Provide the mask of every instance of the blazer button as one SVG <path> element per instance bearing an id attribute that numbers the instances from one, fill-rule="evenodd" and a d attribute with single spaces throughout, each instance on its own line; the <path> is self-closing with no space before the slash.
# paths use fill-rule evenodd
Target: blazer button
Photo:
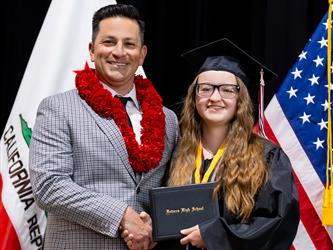
<path id="1" fill-rule="evenodd" d="M 138 194 L 139 194 L 141 190 L 140 191 L 140 187 L 137 187 L 136 192 Z"/>

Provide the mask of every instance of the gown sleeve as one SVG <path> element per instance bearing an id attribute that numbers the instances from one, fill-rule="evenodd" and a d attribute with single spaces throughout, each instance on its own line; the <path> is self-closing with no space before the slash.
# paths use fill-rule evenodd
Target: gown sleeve
<path id="1" fill-rule="evenodd" d="M 223 197 L 220 201 L 220 218 L 204 222 L 199 226 L 202 237 L 208 250 L 221 249 L 225 250 L 232 249 L 282 249 L 289 249 L 296 234 L 300 217 L 299 208 L 298 195 L 289 159 L 281 149 L 275 146 L 269 145 L 268 151 L 266 142 L 265 151 L 265 155 L 270 169 L 268 181 L 259 192 L 256 198 L 256 204 L 249 221 L 246 223 L 241 223 L 236 217 L 225 211 Z"/>

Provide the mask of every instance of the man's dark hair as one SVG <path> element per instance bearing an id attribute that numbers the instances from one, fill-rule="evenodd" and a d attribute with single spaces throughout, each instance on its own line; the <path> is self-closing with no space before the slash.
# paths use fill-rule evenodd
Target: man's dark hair
<path id="1" fill-rule="evenodd" d="M 144 34 L 145 26 L 144 22 L 140 19 L 140 15 L 138 11 L 135 7 L 131 5 L 120 4 L 116 4 L 114 5 L 110 5 L 103 7 L 96 11 L 93 17 L 92 24 L 92 41 L 94 42 L 99 31 L 99 23 L 103 20 L 107 18 L 114 17 L 123 17 L 128 18 L 137 22 L 139 26 L 140 33 L 140 37 L 143 45 L 144 43 Z"/>

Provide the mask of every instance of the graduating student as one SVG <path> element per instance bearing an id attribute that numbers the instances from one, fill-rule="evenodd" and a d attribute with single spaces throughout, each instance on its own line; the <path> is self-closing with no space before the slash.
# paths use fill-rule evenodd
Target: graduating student
<path id="1" fill-rule="evenodd" d="M 166 242 L 158 245 L 163 249 L 187 249 L 204 248 L 212 250 L 245 249 L 289 249 L 295 236 L 300 218 L 298 196 L 290 162 L 287 156 L 281 148 L 262 138 L 253 133 L 254 120 L 253 115 L 253 105 L 248 90 L 257 90 L 260 76 L 259 72 L 262 68 L 267 79 L 271 78 L 275 74 L 227 39 L 221 39 L 183 54 L 189 61 L 194 62 L 201 66 L 188 90 L 185 100 L 180 121 L 182 137 L 173 161 L 168 184 L 172 186 L 216 181 L 214 196 L 219 200 L 220 217 L 212 220 L 207 221 L 181 231 L 184 236 L 180 241 Z"/>

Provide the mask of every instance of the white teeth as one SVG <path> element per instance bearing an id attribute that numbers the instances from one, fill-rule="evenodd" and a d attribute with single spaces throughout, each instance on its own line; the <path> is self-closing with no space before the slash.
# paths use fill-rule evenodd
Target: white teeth
<path id="1" fill-rule="evenodd" d="M 208 108 L 224 108 L 221 106 L 208 106 Z"/>
<path id="2" fill-rule="evenodd" d="M 126 66 L 126 63 L 117 62 L 111 61 L 110 63 L 115 65 L 122 66 Z"/>

